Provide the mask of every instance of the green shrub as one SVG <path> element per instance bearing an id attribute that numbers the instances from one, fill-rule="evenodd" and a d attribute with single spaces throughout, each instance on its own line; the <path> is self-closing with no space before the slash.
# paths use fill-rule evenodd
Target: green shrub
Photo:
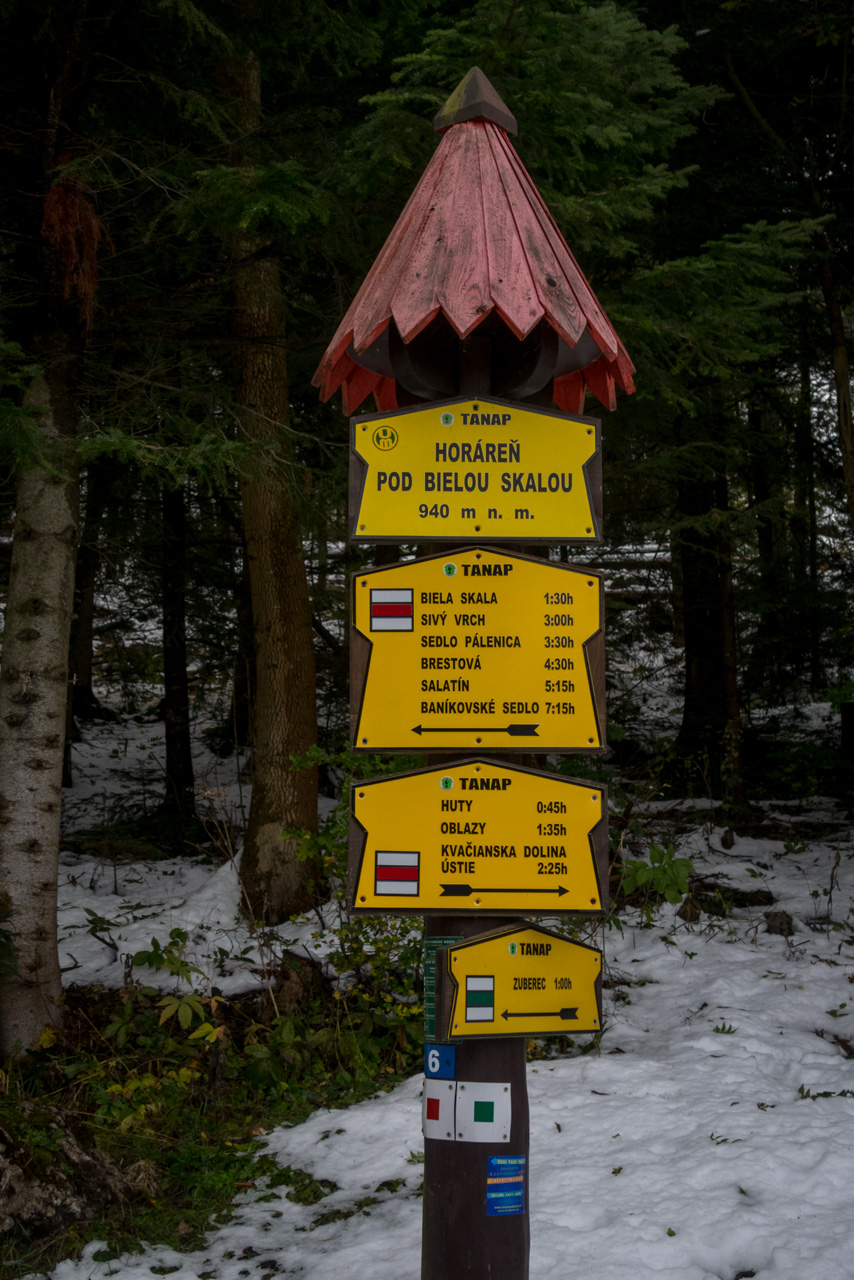
<path id="1" fill-rule="evenodd" d="M 688 890 L 690 877 L 693 872 L 693 862 L 688 858 L 676 857 L 674 846 L 669 843 L 665 850 L 653 842 L 650 847 L 650 863 L 637 860 L 626 860 L 622 885 L 623 891 L 627 896 L 644 887 L 650 892 L 673 904 L 680 904 Z"/>

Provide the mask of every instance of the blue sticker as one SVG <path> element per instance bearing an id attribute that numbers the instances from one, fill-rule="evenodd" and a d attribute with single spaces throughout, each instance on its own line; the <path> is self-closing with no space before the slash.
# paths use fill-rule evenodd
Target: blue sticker
<path id="1" fill-rule="evenodd" d="M 444 1045 L 425 1044 L 424 1057 L 424 1074 L 429 1078 L 445 1079 L 450 1080 L 455 1079 L 455 1047 Z"/>
<path id="2" fill-rule="evenodd" d="M 488 1158 L 487 1194 L 486 1198 L 487 1216 L 504 1216 L 524 1213 L 525 1203 L 525 1178 L 526 1156 L 498 1156 Z"/>

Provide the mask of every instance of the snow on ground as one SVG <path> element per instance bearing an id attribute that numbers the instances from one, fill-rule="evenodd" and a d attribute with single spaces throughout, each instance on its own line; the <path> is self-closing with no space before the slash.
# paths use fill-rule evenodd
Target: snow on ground
<path id="1" fill-rule="evenodd" d="M 60 961 L 67 982 L 118 987 L 141 972 L 130 967 L 135 952 L 149 949 L 153 935 L 165 945 L 173 928 L 188 933 L 185 956 L 203 975 L 208 987 L 216 985 L 225 997 L 263 983 L 263 971 L 278 946 L 298 950 L 308 942 L 312 954 L 323 959 L 332 941 L 311 937 L 336 916 L 333 905 L 294 925 L 266 931 L 267 951 L 254 940 L 240 918 L 239 848 L 237 844 L 230 861 L 213 863 L 203 857 L 128 861 L 66 851 L 61 854 L 59 916 Z M 99 824 L 116 824 L 154 812 L 162 799 L 165 751 L 162 724 L 142 715 L 115 722 L 85 724 L 82 740 L 73 747 L 72 787 L 63 791 L 63 832 L 66 837 Z M 221 760 L 205 746 L 202 731 L 208 721 L 200 720 L 194 725 L 193 747 L 197 808 L 220 847 L 229 846 L 228 832 L 245 826 L 252 789 L 241 773 L 241 759 L 235 754 Z M 145 968 L 146 984 L 167 986 L 173 979 Z M 334 803 L 321 796 L 320 812 L 323 817 Z"/>
<path id="2" fill-rule="evenodd" d="M 179 929 L 188 935 L 183 955 L 201 974 L 194 979 L 208 991 L 215 985 L 225 998 L 265 983 L 265 970 L 276 969 L 276 957 L 284 947 L 323 960 L 335 941 L 327 929 L 337 915 L 337 904 L 329 903 L 311 915 L 279 927 L 265 929 L 259 941 L 254 939 L 240 915 L 239 852 L 232 861 L 217 865 L 204 858 L 176 858 L 153 861 L 117 862 L 65 852 L 60 859 L 59 944 L 60 961 L 66 982 L 117 987 L 142 976 L 147 985 L 169 987 L 175 982 L 166 972 L 132 968 L 134 953 L 149 950 L 153 936 L 164 946 L 172 930 Z"/>
<path id="3" fill-rule="evenodd" d="M 831 799 L 818 798 L 793 814 L 791 805 L 766 806 L 767 814 L 807 833 L 795 840 L 740 838 L 726 851 L 705 807 L 688 815 L 694 823 L 678 840 L 678 854 L 693 856 L 697 871 L 744 889 L 767 888 L 795 923 L 792 937 L 768 934 L 761 906 L 687 925 L 667 906 L 648 924 L 636 909 L 623 912 L 623 931 L 605 930 L 607 1027 L 596 1052 L 532 1062 L 528 1072 L 531 1119 L 531 1280 L 638 1280 L 732 1280 L 742 1273 L 766 1280 L 849 1280 L 854 1274 L 854 1246 L 848 1236 L 854 1207 L 854 1062 L 846 1057 L 854 1037 L 854 843 L 851 823 Z M 210 1232 L 204 1249 L 183 1255 L 162 1246 L 109 1262 L 97 1262 L 98 1244 L 52 1270 L 53 1280 L 114 1276 L 126 1280 L 172 1273 L 176 1280 L 238 1280 L 283 1275 L 309 1280 L 349 1280 L 357 1272 L 378 1280 L 416 1280 L 420 1272 L 420 1076 L 349 1110 L 316 1112 L 305 1124 L 269 1133 L 267 1150 L 282 1164 L 334 1182 L 338 1188 L 312 1207 L 288 1200 L 286 1185 L 271 1190 L 263 1178 L 236 1198 L 232 1219 Z M 67 981 L 122 981 L 122 957 L 179 924 L 190 929 L 196 954 L 227 993 L 254 980 L 239 953 L 247 938 L 235 924 L 239 891 L 233 866 L 181 861 L 116 864 L 68 855 L 63 860 L 61 916 L 64 954 L 77 962 Z M 87 933 L 86 907 L 113 921 L 115 950 Z M 316 918 L 293 925 L 289 936 L 315 949 Z"/>
<path id="4" fill-rule="evenodd" d="M 121 716 L 117 722 L 90 722 L 82 726 L 81 739 L 72 746 L 72 787 L 63 790 L 63 830 L 65 834 L 104 823 L 118 823 L 153 812 L 162 800 L 165 763 L 164 723 L 153 718 L 159 697 L 153 694 L 147 698 L 148 710 L 143 714 Z M 198 716 L 193 721 L 192 749 L 198 809 L 212 824 L 244 821 L 249 808 L 250 789 L 240 774 L 241 759 L 235 753 L 221 760 L 204 745 L 204 730 L 216 720 L 213 710 L 206 717 Z M 109 689 L 105 701 L 112 701 Z"/>

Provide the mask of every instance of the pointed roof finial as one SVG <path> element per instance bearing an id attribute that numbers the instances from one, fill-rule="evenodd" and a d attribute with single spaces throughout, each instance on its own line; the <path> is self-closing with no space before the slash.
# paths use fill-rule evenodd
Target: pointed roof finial
<path id="1" fill-rule="evenodd" d="M 381 414 L 397 409 L 399 389 L 421 402 L 443 398 L 456 375 L 454 343 L 467 338 L 493 316 L 492 330 L 521 343 L 533 338 L 528 352 L 540 352 L 531 366 L 518 364 L 520 380 L 511 387 L 507 398 L 522 400 L 550 389 L 555 404 L 566 414 L 583 414 L 587 389 L 611 411 L 616 407 L 616 385 L 631 394 L 634 366 L 507 135 L 516 123 L 480 69 L 471 69 L 434 122 L 444 136 L 333 337 L 313 378 L 325 401 L 341 387 L 345 413 L 353 414 L 371 393 Z M 481 127 L 454 128 L 464 121 Z M 432 336 L 425 331 L 438 319 Z"/>
<path id="2" fill-rule="evenodd" d="M 475 119 L 487 119 L 496 123 L 510 135 L 517 135 L 517 121 L 486 76 L 478 67 L 472 67 L 450 96 L 434 120 L 434 131 L 441 132 L 459 123 Z"/>

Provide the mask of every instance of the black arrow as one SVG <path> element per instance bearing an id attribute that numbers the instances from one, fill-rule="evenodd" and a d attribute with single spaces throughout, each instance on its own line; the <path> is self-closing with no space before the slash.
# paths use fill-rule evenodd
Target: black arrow
<path id="1" fill-rule="evenodd" d="M 575 1008 L 564 1008 L 558 1011 L 540 1012 L 510 1012 L 506 1010 L 501 1015 L 505 1020 L 512 1018 L 559 1018 L 562 1020 L 577 1020 L 577 1007 Z"/>
<path id="2" fill-rule="evenodd" d="M 467 884 L 454 884 L 441 884 L 442 896 L 448 896 L 467 897 L 474 893 L 483 894 L 528 894 L 532 893 L 543 894 L 555 894 L 561 897 L 569 892 L 565 887 L 545 888 L 475 888 Z"/>
<path id="3" fill-rule="evenodd" d="M 465 727 L 435 727 L 437 728 L 418 726 L 414 727 L 412 731 L 420 736 L 424 733 L 505 733 L 511 736 L 537 736 L 538 723 L 536 724 L 511 724 L 505 727 L 497 728 Z"/>

